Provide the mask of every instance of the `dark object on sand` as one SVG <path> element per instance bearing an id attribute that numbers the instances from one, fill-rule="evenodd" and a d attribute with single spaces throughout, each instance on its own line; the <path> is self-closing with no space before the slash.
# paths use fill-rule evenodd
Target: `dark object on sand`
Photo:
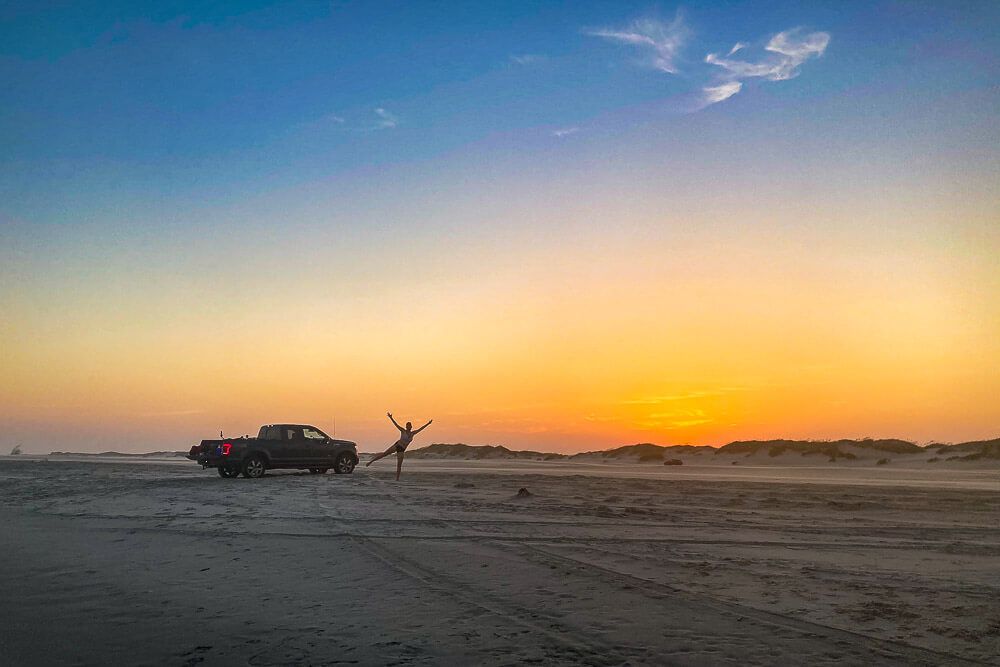
<path id="1" fill-rule="evenodd" d="M 668 466 L 678 466 L 683 465 L 683 461 L 679 459 L 669 459 L 664 461 L 663 465 Z"/>
<path id="2" fill-rule="evenodd" d="M 516 496 L 522 498 L 527 497 L 531 497 L 533 494 L 526 489 L 525 487 L 521 487 L 517 492 Z"/>
<path id="3" fill-rule="evenodd" d="M 350 474 L 358 462 L 357 446 L 355 442 L 332 439 L 319 429 L 308 425 L 277 424 L 262 426 L 256 438 L 226 438 L 219 440 L 203 440 L 200 445 L 193 446 L 186 457 L 206 467 L 215 467 L 222 478 L 233 478 L 242 475 L 249 478 L 260 478 L 267 469 L 276 468 L 309 470 L 312 474 L 324 474 L 331 468 L 338 474 Z"/>
<path id="4" fill-rule="evenodd" d="M 467 488 L 473 488 L 476 486 L 472 483 L 468 482 L 459 482 L 455 484 L 454 483 L 454 488 L 466 489 Z"/>
<path id="5" fill-rule="evenodd" d="M 14 456 L 23 454 L 22 453 L 21 447 L 20 445 L 16 445 L 12 450 L 10 454 L 10 455 Z"/>
<path id="6" fill-rule="evenodd" d="M 886 458 L 882 458 L 877 461 L 877 465 L 884 465 L 889 463 L 891 459 Z"/>

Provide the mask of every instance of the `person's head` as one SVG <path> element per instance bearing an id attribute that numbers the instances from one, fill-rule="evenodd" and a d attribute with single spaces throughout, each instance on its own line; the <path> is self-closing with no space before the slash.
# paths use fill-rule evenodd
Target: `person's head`
<path id="1" fill-rule="evenodd" d="M 412 430 L 412 426 L 411 422 L 407 421 L 405 427 L 407 431 Z"/>

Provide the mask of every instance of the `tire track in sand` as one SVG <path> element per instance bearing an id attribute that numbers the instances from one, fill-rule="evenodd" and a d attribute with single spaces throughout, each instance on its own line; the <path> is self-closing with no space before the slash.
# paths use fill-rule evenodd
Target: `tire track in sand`
<path id="1" fill-rule="evenodd" d="M 537 556 L 542 556 L 548 566 L 553 559 L 577 568 L 582 566 L 592 572 L 598 570 L 601 583 L 607 583 L 607 574 L 611 574 L 628 588 L 637 582 L 640 594 L 660 600 L 681 597 L 688 604 L 705 610 L 708 615 L 744 617 L 763 626 L 778 627 L 803 637 L 820 637 L 853 653 L 860 664 L 873 657 L 910 665 L 940 665 L 940 655 L 930 656 L 918 648 L 888 643 L 857 633 L 840 632 L 835 628 L 807 622 L 708 597 L 689 594 L 664 584 L 654 593 L 647 588 L 658 583 L 549 552 L 528 542 L 545 542 L 536 538 L 521 539 L 513 537 L 507 539 L 462 533 L 455 524 L 464 524 L 462 520 L 450 522 L 426 513 L 409 503 L 402 505 L 415 522 L 435 525 L 443 528 L 452 535 L 440 535 L 436 538 L 493 545 L 528 562 L 538 562 Z M 533 621 L 539 614 L 484 592 L 481 587 L 470 588 L 467 582 L 453 581 L 432 568 L 417 563 L 378 541 L 420 542 L 425 538 L 419 535 L 365 536 L 355 534 L 352 538 L 389 566 L 433 589 L 458 597 L 473 606 L 529 628 L 565 644 L 569 630 L 562 630 L 557 634 Z M 573 648 L 589 652 L 589 657 L 602 656 L 609 659 L 596 664 L 611 664 L 634 661 L 644 662 L 648 657 L 641 647 L 634 647 L 600 641 L 594 634 L 585 634 L 577 628 Z M 632 649 L 630 655 L 613 658 L 610 653 L 614 647 Z M 578 537 L 557 542 L 579 544 Z M 373 480 L 377 486 L 384 484 L 383 480 Z"/>
<path id="2" fill-rule="evenodd" d="M 380 544 L 371 537 L 351 536 L 351 540 L 361 548 L 393 570 L 417 582 L 431 590 L 461 601 L 466 605 L 485 612 L 545 637 L 568 650 L 568 657 L 574 664 L 597 665 L 614 665 L 629 664 L 630 659 L 635 657 L 621 654 L 614 645 L 598 641 L 592 637 L 582 637 L 571 628 L 562 624 L 554 617 L 545 617 L 544 622 L 550 627 L 545 627 L 533 619 L 544 615 L 537 612 L 533 612 L 480 590 L 470 592 L 465 584 L 451 580 L 448 576 L 419 564 Z M 410 538 L 416 541 L 420 538 Z"/>
<path id="3" fill-rule="evenodd" d="M 611 576 L 628 585 L 640 584 L 637 588 L 641 594 L 658 599 L 663 599 L 680 597 L 718 612 L 736 613 L 757 622 L 790 630 L 809 636 L 820 636 L 832 641 L 845 640 L 856 646 L 859 642 L 880 650 L 871 652 L 882 658 L 896 659 L 905 664 L 936 666 L 945 661 L 949 664 L 986 665 L 991 663 L 915 646 L 894 640 L 878 638 L 855 632 L 745 605 L 707 594 L 683 590 L 667 584 L 561 554 L 557 554 L 532 544 L 508 540 L 497 540 L 498 545 L 517 551 L 530 560 L 525 551 L 535 554 L 540 560 L 589 569 L 603 581 Z"/>
<path id="4" fill-rule="evenodd" d="M 594 665 L 599 666 L 629 664 L 629 657 L 618 652 L 615 646 L 599 641 L 592 637 L 581 637 L 574 629 L 559 623 L 557 619 L 546 616 L 543 625 L 535 619 L 545 615 L 530 610 L 479 590 L 473 592 L 464 584 L 453 580 L 445 574 L 420 564 L 379 542 L 383 537 L 353 534 L 343 529 L 342 520 L 334 516 L 326 515 L 329 521 L 339 524 L 344 536 L 388 567 L 425 587 L 430 590 L 460 601 L 470 607 L 497 617 L 508 623 L 516 625 L 546 638 L 566 651 L 570 664 Z M 430 516 L 416 509 L 411 504 L 397 505 L 422 521 L 448 524 L 439 518 Z M 422 538 L 418 536 L 395 536 L 391 538 L 419 542 Z M 384 486 L 385 481 L 371 476 L 372 486 Z M 318 503 L 325 509 L 332 509 L 322 503 Z"/>

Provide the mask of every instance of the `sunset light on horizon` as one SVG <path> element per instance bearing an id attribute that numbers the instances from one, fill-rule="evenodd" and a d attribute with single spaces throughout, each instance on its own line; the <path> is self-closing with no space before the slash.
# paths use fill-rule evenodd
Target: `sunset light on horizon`
<path id="1" fill-rule="evenodd" d="M 0 114 L 0 411 L 7 450 L 20 443 L 27 452 L 185 450 L 203 438 L 256 432 L 260 423 L 310 423 L 375 452 L 396 437 L 384 414 L 419 424 L 435 420 L 420 442 L 498 444 L 512 448 L 574 453 L 634 443 L 722 445 L 733 440 L 875 438 L 952 442 L 1000 437 L 1000 4 L 983 3 L 978 14 L 943 3 L 682 4 L 616 3 L 468 5 L 407 3 L 377 13 L 374 3 L 241 4 L 242 9 L 175 10 L 3 9 L 0 81 L 6 92 Z"/>

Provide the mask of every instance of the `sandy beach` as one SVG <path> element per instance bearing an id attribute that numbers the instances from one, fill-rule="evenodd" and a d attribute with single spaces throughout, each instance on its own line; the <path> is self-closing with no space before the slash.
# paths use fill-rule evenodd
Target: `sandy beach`
<path id="1" fill-rule="evenodd" d="M 259 480 L 225 480 L 186 461 L 72 461 L 4 457 L 0 464 L 4 596 L 0 597 L 0 661 L 4 664 L 424 664 L 632 664 L 997 664 L 1000 653 L 1000 497 L 996 470 L 787 467 L 666 467 L 528 462 L 408 461 L 401 483 L 393 482 L 389 464 L 342 476 L 275 472 Z"/>

